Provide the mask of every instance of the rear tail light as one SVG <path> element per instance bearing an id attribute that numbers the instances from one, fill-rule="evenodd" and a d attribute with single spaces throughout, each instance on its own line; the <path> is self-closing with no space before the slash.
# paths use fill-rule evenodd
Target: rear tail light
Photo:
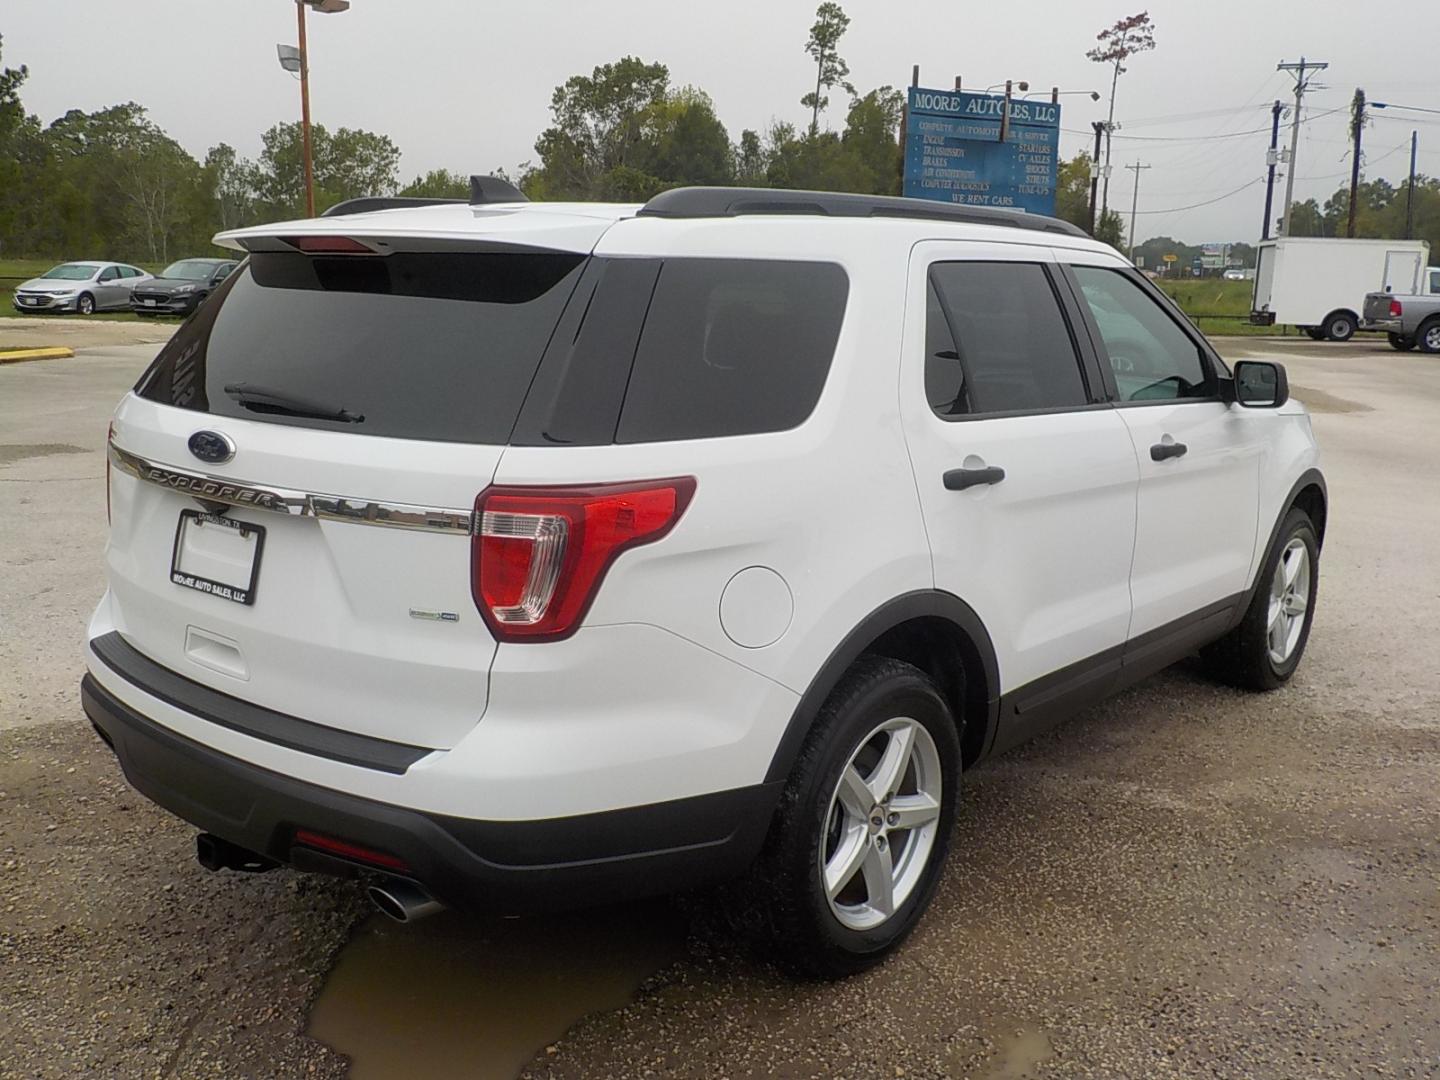
<path id="1" fill-rule="evenodd" d="M 472 543 L 472 594 L 478 609 L 498 641 L 550 641 L 567 637 L 578 628 L 612 562 L 626 549 L 657 541 L 668 533 L 683 514 L 696 488 L 693 477 L 658 481 L 559 488 L 537 487 L 492 487 L 481 493 L 476 502 L 476 525 Z"/>
<path id="2" fill-rule="evenodd" d="M 1389 303 L 1389 315 L 1393 318 L 1397 318 L 1401 316 L 1403 312 L 1403 308 L 1401 302 L 1395 299 L 1391 299 Z"/>

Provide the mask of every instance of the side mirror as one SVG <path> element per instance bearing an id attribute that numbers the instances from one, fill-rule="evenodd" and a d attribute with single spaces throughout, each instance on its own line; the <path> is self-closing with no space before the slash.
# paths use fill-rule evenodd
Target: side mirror
<path id="1" fill-rule="evenodd" d="M 1260 361 L 1238 361 L 1234 366 L 1234 400 L 1241 406 L 1251 408 L 1278 408 L 1289 400 L 1288 378 L 1284 366 L 1280 363 Z"/>

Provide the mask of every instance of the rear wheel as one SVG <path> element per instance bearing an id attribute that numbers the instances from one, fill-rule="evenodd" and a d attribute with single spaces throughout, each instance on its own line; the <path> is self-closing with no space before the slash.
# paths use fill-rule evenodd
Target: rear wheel
<path id="1" fill-rule="evenodd" d="M 1318 541 L 1311 518 L 1302 510 L 1294 507 L 1287 516 L 1259 576 L 1255 594 L 1241 624 L 1201 653 L 1210 672 L 1219 680 L 1241 688 L 1264 691 L 1278 688 L 1291 678 L 1303 654 L 1313 618 L 1318 580 Z"/>
<path id="2" fill-rule="evenodd" d="M 1391 332 L 1387 334 L 1387 339 L 1392 348 L 1401 351 L 1409 351 L 1416 348 L 1417 343 L 1415 338 Z"/>
<path id="3" fill-rule="evenodd" d="M 1440 353 L 1440 318 L 1432 318 L 1420 327 L 1416 336 L 1416 342 L 1420 350 L 1429 354 Z"/>
<path id="4" fill-rule="evenodd" d="M 868 657 L 856 663 L 825 704 L 787 782 L 769 838 L 755 870 L 754 896 L 760 906 L 770 948 L 790 969 L 821 977 L 840 977 L 867 969 L 894 950 L 919 921 L 939 880 L 956 812 L 960 773 L 960 745 L 951 712 L 931 680 L 915 667 L 892 659 Z"/>
<path id="5" fill-rule="evenodd" d="M 1329 340 L 1335 342 L 1345 342 L 1351 340 L 1359 326 L 1355 316 L 1347 311 L 1335 312 L 1328 316 L 1324 324 L 1324 336 Z"/>
<path id="6" fill-rule="evenodd" d="M 77 310 L 79 314 L 86 316 L 93 314 L 96 309 L 95 301 L 92 295 L 88 293 L 82 293 L 77 300 Z"/>
<path id="7" fill-rule="evenodd" d="M 1298 328 L 1314 341 L 1324 340 L 1326 335 L 1322 328 L 1311 326 L 1304 326 Z"/>

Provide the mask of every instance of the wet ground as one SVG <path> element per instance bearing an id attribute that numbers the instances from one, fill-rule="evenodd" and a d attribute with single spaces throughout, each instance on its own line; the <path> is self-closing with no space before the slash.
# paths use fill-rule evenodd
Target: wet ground
<path id="1" fill-rule="evenodd" d="M 1182 665 L 968 776 L 961 830 L 933 910 L 907 947 L 881 969 L 839 985 L 790 983 L 718 930 L 714 898 L 534 920 L 463 920 L 451 914 L 405 929 L 369 917 L 351 885 L 290 875 L 209 875 L 192 862 L 192 832 L 130 792 L 77 709 L 78 641 L 101 579 L 104 413 L 143 366 L 147 350 L 114 348 L 0 370 L 0 983 L 0 1076 L 340 1076 L 409 1077 L 849 1076 L 854 1077 L 1440 1076 L 1440 458 L 1440 360 L 1362 343 L 1345 346 L 1247 341 L 1225 346 L 1230 355 L 1279 355 L 1299 397 L 1313 405 L 1333 506 L 1311 648 L 1293 685 L 1258 697 L 1217 687 Z"/>

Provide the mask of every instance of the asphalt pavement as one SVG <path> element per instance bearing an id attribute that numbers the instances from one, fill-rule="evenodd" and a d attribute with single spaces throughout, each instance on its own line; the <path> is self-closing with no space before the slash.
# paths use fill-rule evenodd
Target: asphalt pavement
<path id="1" fill-rule="evenodd" d="M 523 1065 L 528 1077 L 1434 1077 L 1440 1074 L 1440 448 L 1440 359 L 1376 345 L 1238 339 L 1221 343 L 1227 356 L 1274 356 L 1287 364 L 1294 394 L 1311 406 L 1330 485 L 1331 511 L 1310 650 L 1293 684 L 1271 695 L 1249 695 L 1211 684 L 1194 666 L 1180 665 L 968 776 L 960 828 L 935 906 L 907 946 L 882 968 L 838 985 L 788 982 L 719 929 L 722 901 L 711 896 L 556 921 L 442 918 L 408 930 L 371 922 L 353 885 L 289 874 L 209 875 L 192 862 L 193 832 L 132 793 L 79 710 L 84 623 L 103 586 L 105 417 L 156 349 L 154 345 L 83 348 L 77 358 L 0 367 L 0 1076 L 502 1076 Z"/>

